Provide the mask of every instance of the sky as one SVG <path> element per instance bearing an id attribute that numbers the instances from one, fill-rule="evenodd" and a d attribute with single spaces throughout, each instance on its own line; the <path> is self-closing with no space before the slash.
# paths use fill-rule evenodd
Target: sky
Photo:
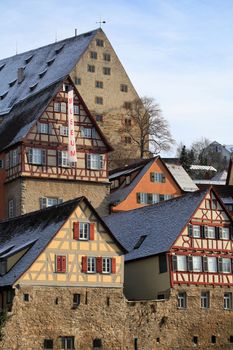
<path id="1" fill-rule="evenodd" d="M 0 59 L 38 47 L 73 36 L 76 27 L 79 34 L 98 28 L 100 19 L 107 21 L 102 27 L 108 37 L 139 95 L 153 97 L 160 106 L 164 116 L 169 122 L 171 133 L 177 144 L 182 143 L 190 146 L 192 142 L 204 137 L 225 144 L 233 144 L 233 0 L 228 0 L 86 0 L 0 0 Z"/>

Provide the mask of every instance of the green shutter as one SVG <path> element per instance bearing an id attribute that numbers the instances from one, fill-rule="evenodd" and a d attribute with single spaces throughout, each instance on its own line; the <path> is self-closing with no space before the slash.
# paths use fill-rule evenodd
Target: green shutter
<path id="1" fill-rule="evenodd" d="M 172 255 L 172 267 L 173 271 L 177 271 L 177 256 L 176 255 Z"/>
<path id="2" fill-rule="evenodd" d="M 166 182 L 166 178 L 164 174 L 162 174 L 162 183 L 165 183 Z"/>
<path id="3" fill-rule="evenodd" d="M 155 174 L 156 173 L 152 172 L 150 174 L 150 180 L 151 182 L 155 182 Z"/>
<path id="4" fill-rule="evenodd" d="M 223 272 L 223 262 L 221 257 L 219 257 L 218 260 L 218 272 L 221 272 L 219 273 Z"/>
<path id="5" fill-rule="evenodd" d="M 193 271 L 193 261 L 192 256 L 188 256 L 188 271 Z"/>
<path id="6" fill-rule="evenodd" d="M 208 262 L 207 257 L 204 256 L 203 259 L 203 270 L 204 272 L 208 272 Z"/>
<path id="7" fill-rule="evenodd" d="M 137 195 L 137 203 L 141 203 L 141 194 L 139 193 L 135 194 Z"/>
<path id="8" fill-rule="evenodd" d="M 188 226 L 188 236 L 191 237 L 193 236 L 193 226 L 194 225 L 190 224 Z"/>

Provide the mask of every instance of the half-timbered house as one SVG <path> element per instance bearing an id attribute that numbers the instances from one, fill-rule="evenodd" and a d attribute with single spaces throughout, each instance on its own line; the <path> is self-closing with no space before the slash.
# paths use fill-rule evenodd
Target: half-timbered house
<path id="1" fill-rule="evenodd" d="M 181 165 L 166 163 L 159 157 L 155 157 L 153 158 L 141 160 L 124 167 L 115 169 L 109 172 L 109 177 L 111 184 L 111 192 L 109 198 L 108 198 L 111 211 L 113 212 L 129 210 L 142 207 L 149 204 L 154 204 L 180 195 L 185 192 L 198 190 L 198 188 Z"/>
<path id="2" fill-rule="evenodd" d="M 98 343 L 104 342 L 107 349 L 111 327 L 118 327 L 119 317 L 124 317 L 124 311 L 117 316 L 117 310 L 121 310 L 124 304 L 124 300 L 122 292 L 124 269 L 124 249 L 114 237 L 97 213 L 85 197 L 81 197 L 65 203 L 1 222 L 0 227 L 0 306 L 1 310 L 7 309 L 12 312 L 6 327 L 9 331 L 9 337 L 5 337 L 5 343 L 0 345 L 6 349 L 23 348 L 47 349 L 46 343 L 54 344 L 54 349 L 72 349 L 81 348 L 88 345 L 90 349 L 95 338 L 99 339 Z M 73 345 L 69 347 L 62 347 L 63 342 L 69 342 Z M 36 331 L 31 331 L 34 326 Z M 15 329 L 14 334 L 10 330 Z"/>
<path id="3" fill-rule="evenodd" d="M 65 78 L 16 104 L 5 117 L 0 127 L 1 175 L 0 187 L 1 191 L 0 212 L 1 218 L 15 216 L 59 203 L 63 201 L 85 194 L 92 202 L 95 207 L 103 211 L 104 206 L 103 202 L 108 192 L 108 173 L 107 169 L 108 157 L 107 153 L 112 149 L 90 113 L 80 95 L 70 79 Z M 68 158 L 68 128 L 67 101 L 68 89 L 74 89 L 74 118 L 75 122 L 74 129 L 76 141 L 77 157 L 77 162 L 71 163 Z"/>
<path id="4" fill-rule="evenodd" d="M 186 293 L 186 287 L 193 285 L 200 287 L 200 293 L 215 294 L 206 287 L 215 287 L 220 286 L 222 290 L 222 297 L 229 292 L 232 297 L 233 277 L 232 265 L 233 253 L 232 228 L 232 219 L 215 191 L 211 188 L 205 191 L 199 191 L 181 196 L 155 205 L 120 213 L 113 214 L 105 218 L 105 221 L 112 230 L 115 236 L 127 250 L 125 272 L 125 293 L 128 298 L 137 299 L 144 299 L 166 298 L 172 288 L 181 288 L 180 293 Z"/>

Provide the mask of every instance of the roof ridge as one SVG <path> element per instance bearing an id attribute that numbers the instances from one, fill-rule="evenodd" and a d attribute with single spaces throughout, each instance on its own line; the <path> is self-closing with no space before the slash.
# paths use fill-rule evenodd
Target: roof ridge
<path id="1" fill-rule="evenodd" d="M 112 175 L 117 172 L 127 170 L 134 167 L 142 165 L 142 167 L 145 163 L 145 165 L 151 161 L 157 159 L 155 158 L 159 158 L 159 156 L 155 156 L 153 157 L 144 159 L 140 159 L 135 162 L 131 164 L 120 167 L 113 169 L 110 171 L 109 172 L 110 175 Z"/>

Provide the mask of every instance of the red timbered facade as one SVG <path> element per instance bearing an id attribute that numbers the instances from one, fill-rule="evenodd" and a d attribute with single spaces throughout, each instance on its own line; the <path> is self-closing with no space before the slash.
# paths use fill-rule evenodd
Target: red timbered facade
<path id="1" fill-rule="evenodd" d="M 181 233 L 168 254 L 168 258 L 170 267 L 170 275 L 171 287 L 178 285 L 210 285 L 233 286 L 233 248 L 232 225 L 232 221 L 230 216 L 213 190 L 210 190 L 198 208 L 190 219 L 188 224 Z"/>

